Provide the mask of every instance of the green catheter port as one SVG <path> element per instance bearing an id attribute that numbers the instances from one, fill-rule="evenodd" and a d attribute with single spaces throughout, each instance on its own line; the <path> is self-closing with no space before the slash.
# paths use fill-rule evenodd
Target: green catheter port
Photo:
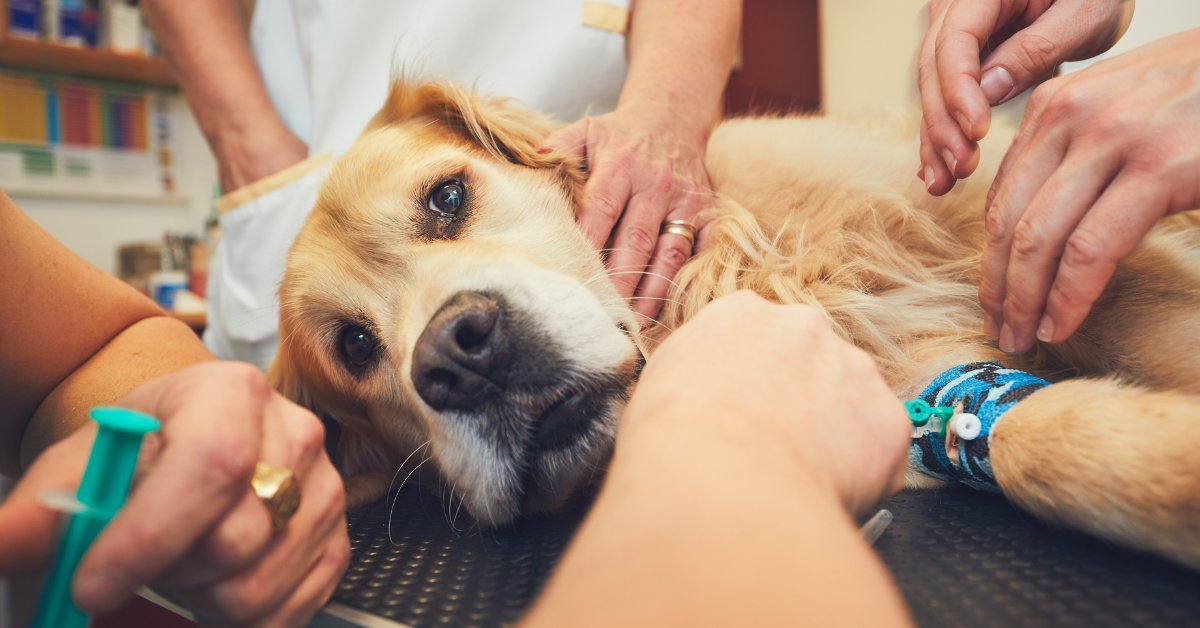
<path id="1" fill-rule="evenodd" d="M 94 540 L 125 502 L 132 479 L 144 434 L 159 430 L 159 422 L 150 416 L 131 410 L 113 407 L 96 407 L 89 414 L 99 427 L 85 471 L 76 494 L 79 510 L 71 515 L 61 539 L 53 567 L 43 588 L 32 626 L 36 628 L 81 628 L 87 625 L 88 617 L 75 604 L 71 596 L 71 583 L 79 562 Z"/>
<path id="2" fill-rule="evenodd" d="M 911 423 L 916 427 L 921 427 L 927 424 L 931 418 L 935 416 L 942 419 L 943 427 L 955 413 L 954 408 L 950 407 L 937 406 L 933 406 L 921 399 L 916 399 L 903 402 L 908 413 Z"/>

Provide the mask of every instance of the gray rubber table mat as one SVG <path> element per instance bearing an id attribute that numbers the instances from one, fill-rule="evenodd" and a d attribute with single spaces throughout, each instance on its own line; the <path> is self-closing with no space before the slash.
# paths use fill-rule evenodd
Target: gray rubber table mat
<path id="1" fill-rule="evenodd" d="M 962 488 L 904 492 L 885 504 L 896 516 L 875 547 L 891 570 L 920 626 L 1200 626 L 1200 574 L 1149 556 L 1133 553 L 1081 534 L 1051 528 L 1014 509 L 1002 498 Z M 527 520 L 512 529 L 484 531 L 451 528 L 452 515 L 431 491 L 404 490 L 394 506 L 389 540 L 388 505 L 383 501 L 349 515 L 352 563 L 333 601 L 413 626 L 497 626 L 515 621 L 538 592 L 585 513 L 588 501 L 583 498 L 555 516 Z"/>

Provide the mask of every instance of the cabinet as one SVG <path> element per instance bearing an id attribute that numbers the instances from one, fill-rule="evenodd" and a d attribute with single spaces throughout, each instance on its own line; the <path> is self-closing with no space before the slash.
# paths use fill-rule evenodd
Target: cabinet
<path id="1" fill-rule="evenodd" d="M 8 0 L 0 0 L 0 66 L 72 76 L 112 80 L 149 85 L 173 87 L 177 84 L 165 60 L 140 55 L 116 53 L 106 50 L 79 48 L 49 42 L 10 35 L 8 26 L 9 12 Z"/>

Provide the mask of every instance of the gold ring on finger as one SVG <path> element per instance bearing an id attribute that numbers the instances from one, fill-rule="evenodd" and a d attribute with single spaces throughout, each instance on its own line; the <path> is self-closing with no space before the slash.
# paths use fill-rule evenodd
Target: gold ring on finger
<path id="1" fill-rule="evenodd" d="M 267 508 L 275 531 L 281 529 L 299 508 L 301 498 L 299 486 L 292 471 L 282 466 L 267 462 L 261 461 L 256 464 L 255 471 L 250 483 L 255 493 Z"/>
<path id="2" fill-rule="evenodd" d="M 692 223 L 686 220 L 671 220 L 663 223 L 659 234 L 672 234 L 681 236 L 686 238 L 690 243 L 694 245 L 696 232 L 696 226 Z"/>

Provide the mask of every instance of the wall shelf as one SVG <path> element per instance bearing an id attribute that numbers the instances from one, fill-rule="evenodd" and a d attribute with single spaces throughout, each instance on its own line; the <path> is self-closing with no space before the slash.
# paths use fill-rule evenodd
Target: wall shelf
<path id="1" fill-rule="evenodd" d="M 8 32 L 8 0 L 0 0 L 0 66 L 20 69 L 160 86 L 175 87 L 177 83 L 167 63 L 162 59 L 95 49 L 80 48 L 20 37 L 10 36 Z"/>

